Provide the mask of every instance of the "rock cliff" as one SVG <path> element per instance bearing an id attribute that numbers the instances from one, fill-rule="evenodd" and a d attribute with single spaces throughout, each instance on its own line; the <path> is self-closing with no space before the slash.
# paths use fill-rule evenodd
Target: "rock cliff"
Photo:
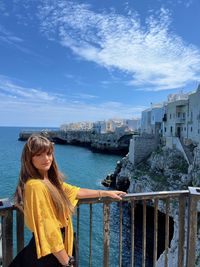
<path id="1" fill-rule="evenodd" d="M 188 164 L 182 154 L 182 153 L 175 149 L 171 149 L 164 147 L 153 152 L 149 158 L 141 163 L 135 166 L 130 161 L 128 155 L 118 162 L 115 172 L 110 175 L 110 179 L 113 178 L 112 187 L 113 185 L 118 189 L 126 189 L 130 193 L 159 191 L 183 190 L 188 188 L 188 186 L 200 186 L 200 143 L 193 151 L 194 159 L 191 165 L 188 166 Z M 178 208 L 177 204 L 170 205 L 170 214 L 174 221 L 174 231 L 169 250 L 169 266 L 173 267 L 177 266 L 178 240 Z M 164 267 L 164 252 L 159 258 L 157 262 L 157 267 Z M 200 248 L 200 225 L 198 225 L 198 236 L 197 247 Z M 196 266 L 200 266 L 199 249 L 197 249 L 197 259 Z M 165 212 L 164 206 L 162 204 L 158 206 L 161 212 Z M 187 222 L 187 213 L 185 219 Z"/>

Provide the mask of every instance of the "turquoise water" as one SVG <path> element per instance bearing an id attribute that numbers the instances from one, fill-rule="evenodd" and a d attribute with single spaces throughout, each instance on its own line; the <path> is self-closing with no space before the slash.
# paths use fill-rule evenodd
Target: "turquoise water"
<path id="1" fill-rule="evenodd" d="M 67 175 L 67 181 L 72 184 L 82 187 L 94 189 L 105 189 L 100 182 L 108 173 L 113 172 L 117 162 L 121 157 L 119 156 L 94 153 L 85 148 L 75 146 L 63 145 L 55 145 L 55 153 L 58 165 L 63 173 Z M 17 183 L 20 164 L 20 157 L 24 142 L 17 141 L 21 128 L 11 127 L 0 127 L 0 173 L 1 177 L 0 182 L 0 198 L 11 197 L 15 189 Z M 92 252 L 93 266 L 102 266 L 102 228 L 103 230 L 102 221 L 102 209 L 101 205 L 94 205 L 93 212 L 93 242 L 92 244 L 93 248 Z M 85 267 L 89 265 L 87 258 L 89 251 L 89 210 L 88 206 L 83 206 L 80 211 L 81 216 L 80 235 L 80 267 Z M 116 261 L 117 250 L 118 248 L 114 241 L 112 245 L 110 253 L 111 261 L 110 266 L 113 267 L 117 266 Z M 111 217 L 115 218 L 118 217 L 118 211 L 116 215 L 115 213 L 117 209 L 115 206 L 111 211 Z M 25 230 L 25 240 L 27 244 L 30 237 L 28 230 Z M 76 224 L 76 214 L 74 217 L 74 224 Z"/>

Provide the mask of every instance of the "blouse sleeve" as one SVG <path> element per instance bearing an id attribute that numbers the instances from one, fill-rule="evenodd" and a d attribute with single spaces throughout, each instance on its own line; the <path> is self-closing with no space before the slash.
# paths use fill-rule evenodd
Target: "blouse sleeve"
<path id="1" fill-rule="evenodd" d="M 26 183 L 25 190 L 24 213 L 25 217 L 25 221 L 27 225 L 31 230 L 34 234 L 36 244 L 37 256 L 39 258 L 46 255 L 62 250 L 64 247 L 63 241 L 58 220 L 56 218 L 56 213 L 51 199 L 48 191 L 44 184 L 40 181 L 36 180 L 34 181 L 30 181 Z"/>
<path id="2" fill-rule="evenodd" d="M 74 207 L 75 207 L 78 201 L 77 196 L 77 194 L 80 189 L 80 187 L 73 186 L 69 184 L 64 182 L 63 185 L 64 191 L 66 194 L 69 200 Z"/>

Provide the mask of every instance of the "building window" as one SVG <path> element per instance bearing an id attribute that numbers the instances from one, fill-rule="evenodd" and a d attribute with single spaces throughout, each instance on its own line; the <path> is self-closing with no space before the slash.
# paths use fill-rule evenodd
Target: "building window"
<path id="1" fill-rule="evenodd" d="M 178 112 L 178 118 L 180 118 L 180 112 Z"/>
<path id="2" fill-rule="evenodd" d="M 166 127 L 164 127 L 164 131 L 166 132 Z"/>
<path id="3" fill-rule="evenodd" d="M 184 127 L 184 131 L 186 131 L 186 127 Z"/>
<path id="4" fill-rule="evenodd" d="M 171 115 L 170 113 L 170 120 L 172 116 Z"/>
<path id="5" fill-rule="evenodd" d="M 193 112 L 191 110 L 191 114 L 190 118 L 191 122 L 193 119 Z"/>
<path id="6" fill-rule="evenodd" d="M 170 128 L 170 132 L 172 133 L 173 129 L 172 125 Z"/>
<path id="7" fill-rule="evenodd" d="M 200 130 L 198 128 L 198 134 L 200 134 Z"/>
<path id="8" fill-rule="evenodd" d="M 192 128 L 191 126 L 191 133 L 193 129 Z"/>
<path id="9" fill-rule="evenodd" d="M 185 118 L 185 111 L 182 115 L 183 118 Z"/>

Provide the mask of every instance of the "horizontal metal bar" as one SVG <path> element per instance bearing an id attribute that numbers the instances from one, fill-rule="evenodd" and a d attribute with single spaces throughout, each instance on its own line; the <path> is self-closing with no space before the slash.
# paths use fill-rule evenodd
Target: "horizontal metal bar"
<path id="1" fill-rule="evenodd" d="M 178 197 L 181 195 L 185 196 L 189 195 L 189 190 L 181 190 L 177 191 L 167 191 L 153 192 L 135 193 L 127 194 L 124 196 L 122 198 L 122 201 L 143 200 L 152 199 L 157 199 L 162 198 L 162 199 L 170 197 L 171 198 Z M 91 198 L 79 199 L 78 205 L 79 204 L 91 204 L 109 202 L 120 202 L 121 200 L 120 200 L 106 197 L 101 199 L 97 198 Z M 0 216 L 3 216 L 5 210 L 13 209 L 13 210 L 17 209 L 13 205 L 3 208 L 1 206 L 0 212 Z M 200 196 L 199 194 L 199 198 L 200 200 Z"/>
<path id="2" fill-rule="evenodd" d="M 122 197 L 122 201 L 143 200 L 152 199 L 164 199 L 169 197 L 171 198 L 175 198 L 181 196 L 179 195 L 188 196 L 189 194 L 189 190 L 182 190 L 178 191 L 169 191 L 153 192 L 126 194 L 126 195 Z M 80 199 L 78 203 L 79 204 L 85 204 L 98 203 L 111 202 L 117 202 L 121 201 L 116 199 L 105 197 L 107 198 L 98 199 L 100 198 L 94 198 Z M 199 197 L 200 199 L 200 196 Z"/>

